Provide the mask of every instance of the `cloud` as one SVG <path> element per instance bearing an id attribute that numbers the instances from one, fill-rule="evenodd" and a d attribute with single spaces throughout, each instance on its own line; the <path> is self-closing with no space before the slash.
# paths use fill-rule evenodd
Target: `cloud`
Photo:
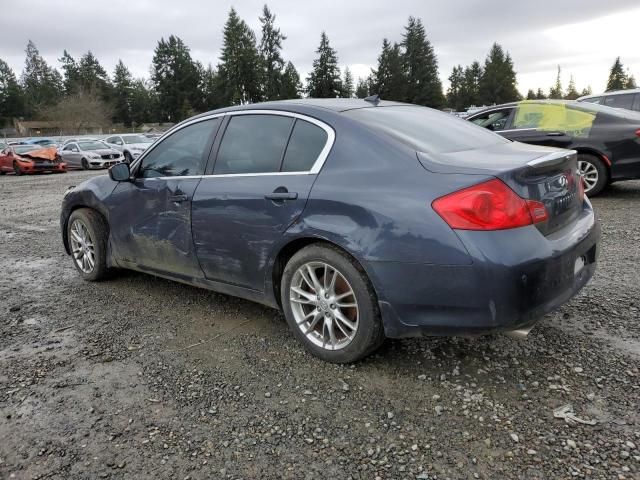
<path id="1" fill-rule="evenodd" d="M 284 56 L 295 64 L 304 78 L 311 67 L 322 29 L 326 31 L 342 65 L 348 64 L 356 76 L 366 75 L 375 65 L 383 37 L 399 42 L 409 14 L 422 19 L 440 60 L 440 76 L 445 82 L 453 66 L 459 63 L 465 65 L 476 59 L 483 61 L 492 43 L 498 41 L 511 53 L 517 69 L 520 89 L 550 86 L 554 80 L 556 64 L 562 64 L 566 74 L 573 70 L 579 88 L 590 83 L 596 91 L 604 87 L 608 70 L 615 57 L 621 55 L 624 63 L 640 78 L 640 52 L 635 41 L 629 39 L 640 19 L 637 0 L 575 0 L 531 2 L 488 0 L 451 0 L 447 2 L 418 0 L 370 0 L 366 2 L 327 0 L 311 3 L 298 0 L 271 0 L 268 5 L 277 17 L 277 24 L 288 37 L 284 44 Z M 204 0 L 123 0 L 74 2 L 61 0 L 3 0 L 0 28 L 2 35 L 1 56 L 19 73 L 23 68 L 25 44 L 30 37 L 53 66 L 60 67 L 57 61 L 65 48 L 76 58 L 90 49 L 110 72 L 120 57 L 135 75 L 148 77 L 153 51 L 159 38 L 175 34 L 182 38 L 191 49 L 195 59 L 217 65 L 222 41 L 222 30 L 231 4 L 258 34 L 262 0 L 236 0 L 232 2 Z M 43 23 L 32 19 L 47 19 Z"/>

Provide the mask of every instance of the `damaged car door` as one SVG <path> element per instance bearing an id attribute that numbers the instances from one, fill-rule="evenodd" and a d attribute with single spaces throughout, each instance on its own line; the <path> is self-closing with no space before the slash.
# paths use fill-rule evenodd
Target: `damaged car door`
<path id="1" fill-rule="evenodd" d="M 111 222 L 111 236 L 113 252 L 116 262 L 130 268 L 168 274 L 178 277 L 191 278 L 203 276 L 194 251 L 191 230 L 191 209 L 192 197 L 204 171 L 214 138 L 220 123 L 220 118 L 210 118 L 188 124 L 180 128 L 152 148 L 132 167 L 132 178 L 130 182 L 120 182 L 112 195 L 111 215 L 119 217 L 117 221 Z"/>

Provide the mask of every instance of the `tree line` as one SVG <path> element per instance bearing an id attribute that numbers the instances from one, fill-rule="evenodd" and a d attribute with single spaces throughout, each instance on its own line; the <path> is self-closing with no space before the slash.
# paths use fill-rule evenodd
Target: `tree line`
<path id="1" fill-rule="evenodd" d="M 210 63 L 206 66 L 192 58 L 189 47 L 175 34 L 159 40 L 155 48 L 148 79 L 134 77 L 121 59 L 110 76 L 90 50 L 77 59 L 65 50 L 59 60 L 60 70 L 48 64 L 31 40 L 27 43 L 24 69 L 19 79 L 4 60 L 0 59 L 0 124 L 19 118 L 59 119 L 63 113 L 79 125 L 83 122 L 96 124 L 113 122 L 130 126 L 148 122 L 177 122 L 194 114 L 223 106 L 308 96 L 317 98 L 360 97 L 378 93 L 382 98 L 439 108 L 465 109 L 470 106 L 498 104 L 522 99 L 518 91 L 513 59 L 497 42 L 491 48 L 483 64 L 476 60 L 468 66 L 456 65 L 448 78 L 450 85 L 445 94 L 439 75 L 438 59 L 421 20 L 410 16 L 398 43 L 383 39 L 376 66 L 367 77 L 355 81 L 348 67 L 340 69 L 338 55 L 325 32 L 321 34 L 313 65 L 304 85 L 295 66 L 282 56 L 283 44 L 287 37 L 276 25 L 276 17 L 265 4 L 260 15 L 260 39 L 232 7 L 223 29 L 223 41 L 219 62 L 215 67 Z M 541 89 L 528 91 L 526 98 L 576 98 L 591 91 L 577 92 L 572 78 L 566 91 L 562 88 L 558 66 L 558 78 L 547 94 Z M 607 89 L 635 88 L 635 78 L 626 71 L 618 57 L 611 70 Z"/>

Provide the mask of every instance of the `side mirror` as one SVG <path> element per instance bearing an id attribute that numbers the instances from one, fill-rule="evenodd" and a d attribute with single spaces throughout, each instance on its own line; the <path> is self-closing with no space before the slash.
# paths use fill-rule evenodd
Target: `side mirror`
<path id="1" fill-rule="evenodd" d="M 110 167 L 108 171 L 110 178 L 114 181 L 118 182 L 129 181 L 130 179 L 130 169 L 128 163 L 120 163 Z"/>

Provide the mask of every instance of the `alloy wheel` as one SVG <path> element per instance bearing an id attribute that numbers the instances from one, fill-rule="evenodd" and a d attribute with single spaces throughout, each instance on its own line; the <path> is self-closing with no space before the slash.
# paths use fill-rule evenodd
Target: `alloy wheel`
<path id="1" fill-rule="evenodd" d="M 350 344 L 355 337 L 359 323 L 359 314 L 358 303 L 353 289 L 343 274 L 334 267 L 324 262 L 308 262 L 299 267 L 293 275 L 289 292 L 290 304 L 296 324 L 309 341 L 322 348 L 329 350 L 339 350 Z"/>
<path id="2" fill-rule="evenodd" d="M 595 165 L 589 162 L 585 161 L 578 161 L 578 167 L 579 171 L 585 183 L 585 193 L 587 193 L 593 189 L 596 185 L 598 181 L 599 177 L 598 171 Z"/>
<path id="3" fill-rule="evenodd" d="M 95 266 L 95 246 L 90 234 L 85 224 L 79 220 L 75 220 L 72 225 L 70 230 L 71 238 L 70 237 L 73 257 L 76 264 L 81 271 L 85 273 L 91 273 Z"/>

